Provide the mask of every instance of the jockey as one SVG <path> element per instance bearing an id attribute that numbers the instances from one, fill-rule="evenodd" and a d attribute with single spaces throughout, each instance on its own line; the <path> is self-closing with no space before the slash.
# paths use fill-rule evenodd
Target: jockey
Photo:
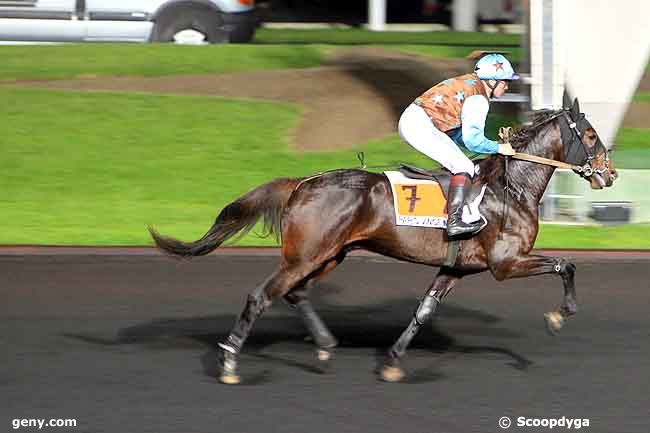
<path id="1" fill-rule="evenodd" d="M 447 231 L 449 238 L 479 231 L 483 225 L 481 221 L 469 224 L 462 221 L 462 210 L 472 183 L 471 179 L 475 172 L 474 163 L 459 149 L 459 145 L 474 152 L 485 154 L 513 155 L 514 151 L 509 143 L 498 143 L 485 137 L 484 130 L 490 99 L 501 97 L 507 89 L 509 81 L 520 79 L 509 62 L 501 53 L 479 53 L 482 55 L 475 64 L 474 72 L 445 80 L 428 90 L 415 100 L 402 114 L 398 125 L 400 136 L 414 148 L 442 165 L 453 173 L 448 194 L 447 211 L 448 216 Z"/>

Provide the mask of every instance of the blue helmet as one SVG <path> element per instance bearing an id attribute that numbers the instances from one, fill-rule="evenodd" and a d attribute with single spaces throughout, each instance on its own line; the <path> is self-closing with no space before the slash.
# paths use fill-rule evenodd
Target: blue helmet
<path id="1" fill-rule="evenodd" d="M 474 68 L 475 72 L 481 80 L 518 80 L 520 77 L 515 72 L 510 62 L 502 54 L 494 53 L 486 54 L 478 60 Z"/>

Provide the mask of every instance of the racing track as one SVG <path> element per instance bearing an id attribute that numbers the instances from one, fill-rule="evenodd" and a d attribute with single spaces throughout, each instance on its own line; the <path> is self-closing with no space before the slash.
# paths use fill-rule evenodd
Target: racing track
<path id="1" fill-rule="evenodd" d="M 312 292 L 317 309 L 342 343 L 328 372 L 318 368 L 300 320 L 281 301 L 258 322 L 242 357 L 243 385 L 232 387 L 216 383 L 212 344 L 226 335 L 249 290 L 265 278 L 278 261 L 273 254 L 240 255 L 237 251 L 179 263 L 146 250 L 25 254 L 19 251 L 0 252 L 0 333 L 4 361 L 0 373 L 0 431 L 10 431 L 13 418 L 77 418 L 76 432 L 269 432 L 304 433 L 356 432 L 389 433 L 424 432 L 458 433 L 503 431 L 496 424 L 501 416 L 590 418 L 589 432 L 648 432 L 650 373 L 648 255 L 620 255 L 609 261 L 587 255 L 576 259 L 580 312 L 556 338 L 546 335 L 542 314 L 561 302 L 561 280 L 548 276 L 497 283 L 487 274 L 466 279 L 449 297 L 433 327 L 426 327 L 407 356 L 408 381 L 396 385 L 378 382 L 373 372 L 377 364 L 377 350 L 387 348 L 403 329 L 435 269 L 370 256 L 352 256 Z M 526 432 L 552 431 L 545 428 L 512 427 L 508 431 Z M 42 431 L 63 432 L 61 427 Z"/>

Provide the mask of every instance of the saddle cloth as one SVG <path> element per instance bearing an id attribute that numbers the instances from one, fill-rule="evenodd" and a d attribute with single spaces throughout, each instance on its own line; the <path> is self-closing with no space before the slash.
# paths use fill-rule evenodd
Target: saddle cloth
<path id="1" fill-rule="evenodd" d="M 440 183 L 433 180 L 417 179 L 410 178 L 398 171 L 385 171 L 384 173 L 390 181 L 393 197 L 395 213 L 396 225 L 440 228 L 445 229 L 447 225 L 447 201 L 446 197 L 448 184 L 441 187 Z M 469 223 L 481 220 L 487 225 L 486 219 L 480 213 L 479 208 L 487 185 L 483 185 L 475 197 L 470 196 L 471 200 L 463 209 L 462 218 L 464 222 Z"/>

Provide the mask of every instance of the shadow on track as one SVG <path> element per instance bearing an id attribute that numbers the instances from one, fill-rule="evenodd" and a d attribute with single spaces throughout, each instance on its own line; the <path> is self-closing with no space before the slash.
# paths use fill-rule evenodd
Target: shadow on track
<path id="1" fill-rule="evenodd" d="M 120 329 L 114 339 L 78 333 L 68 333 L 63 336 L 95 345 L 111 346 L 133 344 L 141 345 L 147 350 L 176 350 L 194 346 L 211 348 L 200 357 L 206 376 L 218 377 L 216 342 L 224 339 L 233 323 L 234 314 L 216 316 L 154 320 Z M 376 349 L 377 366 L 381 365 L 385 351 L 402 331 L 403 323 L 410 315 L 416 302 L 411 299 L 402 299 L 369 306 L 354 306 L 329 303 L 324 298 L 316 301 L 323 318 L 339 341 L 341 349 Z M 281 364 L 315 374 L 325 374 L 330 370 L 326 364 L 317 366 L 311 355 L 308 360 L 291 358 L 291 354 L 311 353 L 314 349 L 307 332 L 298 317 L 271 315 L 257 326 L 247 341 L 247 355 L 262 361 Z M 506 347 L 464 345 L 443 331 L 434 323 L 429 332 L 420 333 L 413 341 L 412 347 L 430 351 L 437 354 L 429 365 L 411 372 L 405 383 L 420 383 L 436 381 L 443 376 L 436 369 L 441 359 L 456 358 L 467 354 L 478 355 L 502 355 L 510 360 L 507 364 L 518 370 L 525 370 L 532 364 L 530 360 Z M 517 338 L 520 334 L 495 326 L 501 319 L 487 313 L 446 303 L 441 310 L 440 319 L 442 323 L 462 322 L 464 330 L 472 335 L 483 335 L 500 338 Z M 271 380 L 270 370 L 265 370 L 248 375 L 245 383 L 250 385 L 266 383 Z M 273 353 L 267 348 L 282 343 L 282 354 Z"/>

